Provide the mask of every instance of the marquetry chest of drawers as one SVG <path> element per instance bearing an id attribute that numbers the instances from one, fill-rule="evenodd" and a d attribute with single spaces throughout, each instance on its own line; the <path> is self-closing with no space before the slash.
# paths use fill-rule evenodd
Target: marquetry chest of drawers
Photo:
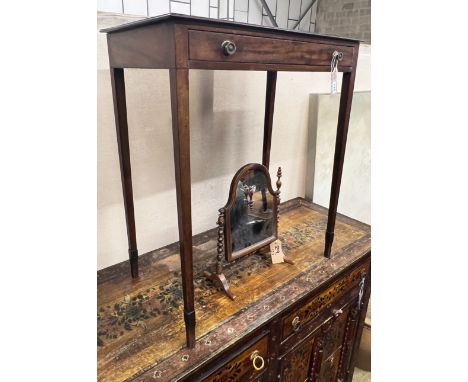
<path id="1" fill-rule="evenodd" d="M 181 316 L 182 298 L 177 243 L 141 256 L 141 274 L 138 281 L 129 281 L 126 264 L 122 263 L 98 272 L 98 381 L 105 381 L 302 381 L 351 381 L 358 346 L 370 292 L 370 227 L 338 214 L 336 228 L 337 236 L 332 259 L 322 257 L 323 235 L 326 224 L 327 210 L 301 199 L 295 199 L 281 205 L 280 235 L 286 253 L 296 262 L 294 266 L 283 264 L 271 265 L 271 260 L 261 256 L 253 256 L 235 264 L 228 270 L 230 279 L 235 280 L 231 286 L 238 299 L 232 301 L 202 276 L 205 263 L 212 261 L 216 248 L 216 231 L 210 231 L 194 237 L 194 250 L 197 254 L 194 267 L 195 293 L 195 304 L 199 321 L 195 349 L 185 347 L 184 324 Z"/>

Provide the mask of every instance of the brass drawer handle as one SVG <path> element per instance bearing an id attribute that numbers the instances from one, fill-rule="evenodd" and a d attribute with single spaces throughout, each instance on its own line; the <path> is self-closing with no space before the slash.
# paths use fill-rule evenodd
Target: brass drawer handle
<path id="1" fill-rule="evenodd" d="M 231 41 L 227 40 L 222 43 L 222 48 L 224 55 L 229 56 L 233 55 L 236 52 L 237 48 L 235 43 Z"/>
<path id="2" fill-rule="evenodd" d="M 334 60 L 341 61 L 343 58 L 343 52 L 335 51 L 334 51 L 332 55 L 332 61 Z"/>
<path id="3" fill-rule="evenodd" d="M 293 320 L 291 324 L 292 324 L 293 330 L 295 331 L 299 330 L 301 324 L 299 316 L 296 316 Z"/>
<path id="4" fill-rule="evenodd" d="M 332 314 L 333 312 L 334 317 L 337 317 L 343 313 L 342 309 L 333 309 Z"/>
<path id="5" fill-rule="evenodd" d="M 256 350 L 251 354 L 250 358 L 252 362 L 252 364 L 255 370 L 258 371 L 262 370 L 264 368 L 265 364 L 263 357 L 260 356 L 258 350 Z"/>

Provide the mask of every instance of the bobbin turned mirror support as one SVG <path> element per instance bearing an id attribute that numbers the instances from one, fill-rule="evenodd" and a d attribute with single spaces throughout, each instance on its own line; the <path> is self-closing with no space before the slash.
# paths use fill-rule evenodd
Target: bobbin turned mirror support
<path id="1" fill-rule="evenodd" d="M 219 215 L 217 223 L 218 227 L 217 252 L 216 267 L 215 272 L 205 271 L 204 276 L 211 280 L 216 284 L 223 289 L 226 294 L 231 300 L 235 300 L 236 297 L 231 293 L 229 282 L 223 272 L 223 268 L 222 261 L 223 263 L 224 241 L 224 220 L 225 216 L 223 207 L 219 211 Z"/>

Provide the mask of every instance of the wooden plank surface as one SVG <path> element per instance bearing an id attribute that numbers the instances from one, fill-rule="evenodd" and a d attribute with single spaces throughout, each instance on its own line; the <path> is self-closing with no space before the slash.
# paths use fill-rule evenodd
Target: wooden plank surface
<path id="1" fill-rule="evenodd" d="M 169 380 L 177 374 L 196 368 L 234 341 L 244 335 L 246 330 L 254 330 L 293 301 L 316 287 L 367 253 L 370 248 L 370 227 L 339 216 L 336 223 L 336 231 L 332 260 L 325 259 L 322 254 L 327 217 L 324 209 L 296 199 L 282 206 L 279 230 L 285 253 L 295 261 L 295 265 L 283 264 L 271 265 L 271 259 L 257 255 L 253 255 L 236 262 L 225 269 L 226 276 L 230 279 L 232 291 L 238 298 L 233 302 L 203 277 L 203 271 L 216 261 L 216 229 L 193 238 L 195 305 L 197 315 L 197 343 L 194 350 L 185 349 L 185 331 L 183 319 L 182 287 L 178 245 L 173 244 L 140 257 L 140 278 L 134 281 L 128 275 L 128 264 L 122 263 L 98 272 L 98 318 L 97 322 L 98 340 L 98 381 L 123 381 L 135 375 L 142 375 L 141 380 L 157 365 L 167 365 L 162 370 L 155 370 L 164 374 L 162 380 Z M 227 325 L 237 328 L 217 346 L 214 340 L 207 346 L 206 337 L 217 338 Z M 172 355 L 178 359 L 182 352 L 185 356 L 179 365 L 168 357 Z M 298 284 L 291 290 L 285 290 L 285 285 L 293 281 Z M 279 300 L 282 290 L 292 298 Z M 247 321 L 252 314 L 256 315 L 254 321 Z M 247 322 L 248 328 L 240 327 Z"/>

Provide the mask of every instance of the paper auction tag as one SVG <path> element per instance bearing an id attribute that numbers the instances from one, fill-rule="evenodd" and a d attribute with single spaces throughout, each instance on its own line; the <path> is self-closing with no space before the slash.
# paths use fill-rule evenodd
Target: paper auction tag
<path id="1" fill-rule="evenodd" d="M 270 249 L 271 253 L 272 261 L 273 264 L 282 263 L 284 262 L 284 253 L 283 253 L 281 241 L 279 239 L 270 244 Z"/>
<path id="2" fill-rule="evenodd" d="M 341 55 L 338 51 L 334 51 L 333 54 L 331 62 L 331 91 L 330 89 L 331 94 L 336 94 L 337 92 L 337 83 L 338 65 L 338 61 L 341 60 L 342 54 L 341 52 Z"/>
<path id="3" fill-rule="evenodd" d="M 331 94 L 336 94 L 337 92 L 337 72 L 336 67 L 331 73 Z"/>

